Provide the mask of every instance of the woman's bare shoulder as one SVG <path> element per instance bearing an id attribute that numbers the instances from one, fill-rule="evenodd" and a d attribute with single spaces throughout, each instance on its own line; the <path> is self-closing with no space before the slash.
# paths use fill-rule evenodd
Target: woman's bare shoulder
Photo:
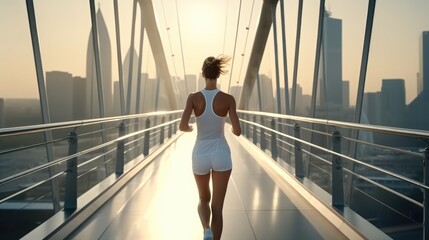
<path id="1" fill-rule="evenodd" d="M 188 97 L 189 99 L 193 99 L 198 98 L 202 96 L 202 93 L 199 91 L 195 91 L 197 92 L 193 92 L 189 93 Z"/>
<path id="2" fill-rule="evenodd" d="M 230 101 L 235 99 L 234 98 L 232 95 L 231 95 L 222 91 L 218 92 L 221 93 L 223 98 Z"/>

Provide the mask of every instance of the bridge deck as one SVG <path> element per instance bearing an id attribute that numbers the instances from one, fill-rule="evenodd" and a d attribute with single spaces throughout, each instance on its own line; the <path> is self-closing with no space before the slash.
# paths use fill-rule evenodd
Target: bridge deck
<path id="1" fill-rule="evenodd" d="M 131 182 L 73 233 L 69 238 L 76 239 L 202 239 L 202 230 L 196 209 L 198 200 L 197 190 L 191 171 L 191 152 L 196 133 L 187 133 L 182 136 L 135 177 Z M 232 150 L 234 168 L 229 184 L 224 209 L 224 221 L 223 240 L 250 239 L 270 240 L 275 239 L 347 239 L 344 235 L 328 221 L 288 184 L 267 173 L 239 141 L 248 141 L 242 137 L 238 138 L 227 132 L 227 138 Z"/>

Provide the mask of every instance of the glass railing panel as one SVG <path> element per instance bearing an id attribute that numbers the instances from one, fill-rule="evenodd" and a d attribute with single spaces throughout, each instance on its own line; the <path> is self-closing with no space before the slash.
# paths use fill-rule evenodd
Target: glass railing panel
<path id="1" fill-rule="evenodd" d="M 340 1 L 332 0 L 325 2 L 325 9 L 323 17 L 323 21 L 322 42 L 319 63 L 316 97 L 315 116 L 317 118 L 344 121 L 353 121 L 354 111 L 354 107 L 356 96 L 358 86 L 363 43 L 368 2 L 362 1 Z M 309 177 L 327 191 L 330 192 L 330 165 L 314 158 L 310 158 Z M 333 129 L 323 125 L 314 125 L 313 129 L 321 133 L 312 133 L 312 142 L 324 147 L 328 149 L 332 149 L 332 143 L 331 134 Z M 316 149 L 312 149 L 312 153 L 325 159 L 331 161 L 330 155 Z M 337 129 L 343 137 L 350 137 L 352 131 Z M 342 152 L 348 152 L 349 148 L 349 141 L 342 141 Z"/>
<path id="2" fill-rule="evenodd" d="M 92 59 L 94 54 L 91 33 L 91 20 L 90 16 L 89 5 L 87 1 L 70 1 L 60 2 L 48 0 L 47 1 L 35 2 L 35 11 L 39 36 L 40 47 L 49 105 L 51 122 L 56 122 L 96 117 L 100 116 L 97 85 L 95 71 L 95 63 Z"/>
<path id="3" fill-rule="evenodd" d="M 114 4 L 110 1 L 104 0 L 97 3 L 98 11 L 97 9 L 98 32 L 99 38 L 100 56 L 102 65 L 101 69 L 103 77 L 108 79 L 103 79 L 105 84 L 103 86 L 105 95 L 104 99 L 106 112 L 106 116 L 116 116 L 121 114 L 120 103 L 118 63 L 117 45 L 114 10 Z"/>
<path id="4" fill-rule="evenodd" d="M 319 7 L 320 5 L 319 1 L 312 0 L 310 1 L 304 1 L 303 5 L 301 38 L 299 54 L 297 82 L 296 97 L 295 114 L 301 116 L 310 116 L 311 97 L 313 85 L 314 68 L 316 49 L 316 45 L 318 26 Z"/>
<path id="5" fill-rule="evenodd" d="M 353 121 L 354 108 L 359 79 L 360 67 L 367 11 L 368 1 L 346 1 L 330 0 L 325 3 L 325 11 L 323 21 L 322 45 L 321 50 L 318 81 L 316 108 L 315 116 L 318 118 L 345 121 Z"/>
<path id="6" fill-rule="evenodd" d="M 377 1 L 375 12 L 363 101 L 361 117 L 360 122 L 388 126 L 426 130 L 429 130 L 429 116 L 426 111 L 429 100 L 429 70 L 429 30 L 424 23 L 429 22 L 429 16 L 426 14 L 429 8 L 429 2 L 422 0 L 415 0 L 411 2 L 391 1 Z M 399 154 L 394 151 L 358 146 L 357 157 L 365 161 L 370 161 L 377 166 L 386 166 L 395 172 L 421 181 L 422 165 L 421 158 L 406 154 Z M 384 192 L 374 187 L 363 192 L 369 196 L 375 198 L 387 206 L 386 208 L 374 209 L 373 213 L 377 213 L 377 225 L 383 228 L 388 227 L 399 232 L 400 227 L 421 223 L 421 210 L 413 212 L 412 204 L 408 202 L 403 203 L 409 211 L 405 213 L 399 211 L 398 205 L 402 200 L 390 197 Z M 400 149 L 421 153 L 426 144 L 424 141 L 419 141 L 402 137 L 395 137 L 373 133 L 359 133 L 359 139 L 364 139 L 370 143 L 381 144 Z M 404 194 L 414 199 L 420 199 L 414 187 L 406 186 L 401 182 L 396 183 L 394 187 L 390 184 L 389 179 L 380 174 L 373 173 L 367 176 L 379 180 L 385 186 L 396 188 L 402 187 Z M 394 217 L 399 220 L 392 222 L 390 215 L 399 216 L 399 212 L 407 217 Z M 359 201 L 355 202 L 352 194 L 352 204 L 356 205 Z M 358 188 L 358 180 L 353 187 Z"/>

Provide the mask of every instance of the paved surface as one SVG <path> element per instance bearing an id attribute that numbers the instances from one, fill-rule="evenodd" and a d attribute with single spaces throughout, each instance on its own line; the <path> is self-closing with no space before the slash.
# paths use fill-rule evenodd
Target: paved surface
<path id="1" fill-rule="evenodd" d="M 190 239 L 201 240 L 203 232 L 197 212 L 198 195 L 191 169 L 191 153 L 196 133 L 185 133 L 133 179 L 128 185 L 81 226 L 68 238 L 73 239 L 141 239 L 150 240 L 177 239 Z M 255 239 L 262 240 L 307 239 L 347 239 L 344 235 L 330 223 L 289 185 L 266 173 L 262 168 L 237 140 L 246 141 L 243 137 L 238 138 L 227 132 L 227 139 L 231 147 L 233 160 L 233 172 L 229 184 L 224 207 L 224 227 L 222 240 L 250 240 Z"/>

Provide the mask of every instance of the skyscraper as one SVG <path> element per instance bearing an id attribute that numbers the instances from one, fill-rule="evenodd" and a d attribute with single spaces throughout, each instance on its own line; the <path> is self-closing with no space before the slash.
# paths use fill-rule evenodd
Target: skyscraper
<path id="1" fill-rule="evenodd" d="M 103 90 L 104 108 L 106 116 L 112 115 L 112 79 L 111 77 L 112 73 L 111 66 L 112 62 L 111 53 L 111 45 L 107 27 L 100 9 L 98 9 L 96 16 L 97 22 L 98 38 L 100 58 L 101 76 Z M 100 116 L 97 78 L 96 73 L 92 31 L 90 31 L 87 49 L 87 59 L 86 76 L 87 80 L 86 95 L 87 104 L 86 105 L 88 117 L 92 118 Z"/>
<path id="2" fill-rule="evenodd" d="M 367 92 L 365 93 L 364 94 L 362 112 L 361 123 L 366 123 L 378 125 L 382 122 L 380 120 L 382 108 L 381 107 L 381 92 Z"/>
<path id="3" fill-rule="evenodd" d="M 420 71 L 418 75 L 418 94 L 422 93 L 424 91 L 427 95 L 429 92 L 429 31 L 422 31 L 422 36 L 420 40 Z"/>
<path id="4" fill-rule="evenodd" d="M 73 100 L 73 119 L 78 120 L 84 119 L 87 117 L 86 106 L 87 98 L 86 92 L 87 82 L 86 78 L 78 77 L 80 76 L 76 76 L 72 78 L 73 84 L 73 97 L 72 102 Z"/>
<path id="5" fill-rule="evenodd" d="M 388 125 L 392 126 L 403 127 L 403 122 L 405 110 L 405 83 L 403 79 L 382 79 L 381 98 L 381 110 L 382 116 L 381 120 L 383 125 Z"/>
<path id="6" fill-rule="evenodd" d="M 121 109 L 120 90 L 119 81 L 114 81 L 113 86 L 113 115 L 116 116 L 121 115 Z"/>
<path id="7" fill-rule="evenodd" d="M 342 20 L 338 19 L 332 18 L 328 12 L 325 12 L 322 42 L 321 57 L 319 74 L 318 93 L 318 103 L 319 107 L 318 112 L 325 115 L 320 117 L 330 117 L 338 114 L 338 112 L 342 107 L 343 98 L 342 93 L 343 93 L 342 76 Z"/>
<path id="8" fill-rule="evenodd" d="M 272 79 L 267 76 L 268 75 L 260 74 L 259 78 L 260 82 L 260 86 L 261 102 L 262 107 L 261 111 L 268 112 L 274 112 L 274 105 L 273 86 Z M 259 110 L 258 95 L 258 87 L 257 83 L 255 83 L 249 103 L 249 109 L 252 110 Z"/>
<path id="9" fill-rule="evenodd" d="M 67 72 L 55 71 L 46 72 L 46 85 L 50 116 L 52 122 L 70 121 L 74 119 L 73 114 L 74 110 L 73 103 L 73 88 L 74 90 L 73 78 L 71 74 Z"/>
<path id="10" fill-rule="evenodd" d="M 197 91 L 197 79 L 196 75 L 190 74 L 186 74 L 185 76 L 187 85 L 188 87 L 188 91 L 189 93 Z"/>
<path id="11" fill-rule="evenodd" d="M 420 40 L 420 71 L 418 75 L 418 94 L 416 98 L 409 104 L 408 111 L 408 116 L 413 116 L 410 118 L 408 118 L 408 127 L 412 128 L 417 129 L 429 130 L 429 115 L 426 110 L 429 100 L 429 31 L 424 31 Z"/>
<path id="12" fill-rule="evenodd" d="M 350 108 L 350 99 L 349 101 L 350 95 L 350 85 L 349 81 L 342 81 L 342 98 L 343 108 L 346 110 Z"/>
<path id="13" fill-rule="evenodd" d="M 128 99 L 129 95 L 130 95 L 131 99 L 130 104 L 130 110 L 132 110 L 128 113 L 135 113 L 136 106 L 137 92 L 137 83 L 138 71 L 137 73 L 138 67 L 138 57 L 137 53 L 134 48 L 130 48 L 127 53 L 124 59 L 123 66 L 123 71 L 124 91 L 124 95 L 125 109 L 128 109 Z M 130 66 L 131 54 L 133 54 L 132 64 L 132 68 L 131 79 L 130 76 Z M 131 85 L 131 90 L 130 94 L 128 92 L 128 87 L 130 83 Z M 145 94 L 150 90 L 145 90 Z"/>
<path id="14" fill-rule="evenodd" d="M 4 110 L 4 99 L 2 98 L 0 98 L 0 128 L 5 127 L 5 120 L 4 115 L 5 117 Z"/>

